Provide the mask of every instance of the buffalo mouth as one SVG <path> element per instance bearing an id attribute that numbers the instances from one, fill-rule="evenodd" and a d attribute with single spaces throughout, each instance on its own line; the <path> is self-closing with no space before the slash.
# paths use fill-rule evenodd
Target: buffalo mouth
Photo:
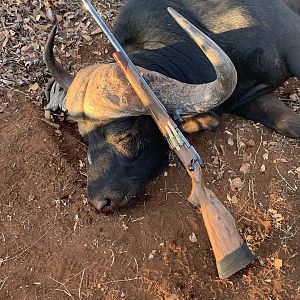
<path id="1" fill-rule="evenodd" d="M 103 200 L 104 207 L 103 205 L 99 211 L 102 213 L 109 214 L 110 214 L 114 213 L 117 208 L 117 206 L 109 199 L 105 199 L 107 200 Z"/>
<path id="2" fill-rule="evenodd" d="M 106 199 L 98 200 L 90 200 L 91 203 L 97 211 L 101 213 L 110 214 L 114 213 L 117 209 L 117 205 L 110 199 L 108 198 L 104 198 Z"/>
<path id="3" fill-rule="evenodd" d="M 118 210 L 118 209 L 127 207 L 131 207 L 136 204 L 137 201 L 145 197 L 137 196 L 141 194 L 139 191 L 138 195 L 135 195 L 131 197 L 126 196 L 121 199 L 117 200 L 113 200 L 109 198 L 105 198 L 100 200 L 98 199 L 90 199 L 90 202 L 96 210 L 100 213 L 108 214 L 112 214 Z"/>

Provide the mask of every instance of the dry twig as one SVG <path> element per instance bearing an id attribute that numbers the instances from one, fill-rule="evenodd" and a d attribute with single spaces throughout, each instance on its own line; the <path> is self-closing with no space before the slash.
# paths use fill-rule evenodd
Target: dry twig
<path id="1" fill-rule="evenodd" d="M 255 168 L 257 156 L 262 145 L 263 135 L 263 129 L 261 129 L 261 133 L 260 142 L 257 150 L 254 157 L 253 165 Z"/>
<path id="2" fill-rule="evenodd" d="M 60 125 L 55 123 L 51 121 L 46 119 L 47 118 L 37 118 L 42 121 L 48 125 L 53 127 L 57 129 L 61 128 L 60 127 Z"/>
<path id="3" fill-rule="evenodd" d="M 1 281 L 0 292 L 3 287 L 5 283 L 8 278 L 8 276 L 5 276 L 5 278 L 1 280 L 0 279 L 0 283 Z"/>
<path id="4" fill-rule="evenodd" d="M 65 284 L 60 282 L 53 278 L 49 276 L 47 277 L 52 280 L 61 285 L 64 289 L 65 290 L 58 289 L 54 289 L 62 292 L 63 292 L 74 300 L 75 300 L 71 293 L 70 292 L 65 285 Z"/>
<path id="5" fill-rule="evenodd" d="M 281 178 L 288 186 L 292 191 L 296 192 L 297 190 L 297 186 L 293 187 L 291 185 L 283 176 L 278 169 L 277 165 L 275 165 L 275 168 L 277 172 Z"/>
<path id="6" fill-rule="evenodd" d="M 43 235 L 32 244 L 28 247 L 17 254 L 7 258 L 2 261 L 2 263 L 4 263 L 8 261 L 16 259 L 20 256 L 25 253 L 38 243 L 41 239 L 43 239 L 46 235 L 52 228 L 52 225 Z"/>
<path id="7" fill-rule="evenodd" d="M 114 253 L 112 249 L 108 249 L 111 251 L 112 255 L 111 254 L 112 260 L 110 267 L 110 269 L 113 265 L 115 261 L 115 257 Z"/>
<path id="8" fill-rule="evenodd" d="M 78 291 L 79 296 L 79 300 L 81 300 L 81 289 L 84 275 L 85 271 L 85 268 L 82 273 L 81 280 L 80 281 L 80 285 Z"/>
<path id="9" fill-rule="evenodd" d="M 101 285 L 109 284 L 113 283 L 126 282 L 134 281 L 138 279 L 139 278 L 139 274 L 138 273 L 139 269 L 138 264 L 136 259 L 134 257 L 134 259 L 136 266 L 136 276 L 133 278 L 128 278 L 116 280 L 112 280 L 100 283 L 98 284 Z"/>

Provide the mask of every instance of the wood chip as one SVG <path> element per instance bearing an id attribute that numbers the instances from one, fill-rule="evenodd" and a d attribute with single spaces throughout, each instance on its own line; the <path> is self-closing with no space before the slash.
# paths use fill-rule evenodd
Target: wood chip
<path id="1" fill-rule="evenodd" d="M 0 105 L 0 113 L 2 113 L 7 109 L 8 105 L 8 103 L 3 103 L 1 104 Z"/>
<path id="2" fill-rule="evenodd" d="M 55 17 L 53 12 L 51 8 L 50 7 L 46 9 L 46 15 L 50 21 L 54 22 L 55 21 Z"/>
<path id="3" fill-rule="evenodd" d="M 248 140 L 246 143 L 247 146 L 250 147 L 254 147 L 256 144 L 254 140 Z"/>
<path id="4" fill-rule="evenodd" d="M 31 84 L 29 87 L 28 91 L 36 91 L 40 88 L 39 87 L 38 83 L 33 83 L 35 84 Z"/>
<path id="5" fill-rule="evenodd" d="M 238 203 L 238 199 L 236 195 L 233 195 L 231 199 L 231 201 L 233 204 L 237 204 Z"/>
<path id="6" fill-rule="evenodd" d="M 7 93 L 7 97 L 11 100 L 12 100 L 15 94 L 15 93 L 13 90 L 9 90 Z"/>
<path id="7" fill-rule="evenodd" d="M 269 156 L 268 152 L 267 154 L 266 152 L 263 156 L 264 161 L 265 160 L 268 160 Z"/>
<path id="8" fill-rule="evenodd" d="M 100 27 L 98 28 L 91 33 L 90 35 L 95 35 L 99 34 L 103 32 L 101 28 Z"/>
<path id="9" fill-rule="evenodd" d="M 156 250 L 152 250 L 152 252 L 150 253 L 148 258 L 149 260 L 154 258 L 155 253 L 156 255 Z"/>
<path id="10" fill-rule="evenodd" d="M 283 158 L 278 158 L 274 160 L 273 159 L 273 163 L 277 163 L 280 162 L 285 163 L 289 162 L 287 159 Z"/>
<path id="11" fill-rule="evenodd" d="M 192 233 L 189 237 L 189 239 L 192 243 L 196 243 L 197 242 L 197 238 L 195 234 L 196 233 Z"/>
<path id="12" fill-rule="evenodd" d="M 250 162 L 252 157 L 252 156 L 251 152 L 250 154 L 246 152 L 243 154 L 243 162 Z"/>
<path id="13" fill-rule="evenodd" d="M 281 215 L 283 214 L 277 213 L 276 213 L 272 215 L 272 219 L 273 218 L 277 221 L 275 222 L 279 222 L 283 220 L 285 218 Z"/>
<path id="14" fill-rule="evenodd" d="M 58 129 L 56 131 L 55 129 L 55 133 L 59 136 L 62 136 L 62 132 Z"/>
<path id="15" fill-rule="evenodd" d="M 262 220 L 262 223 L 266 231 L 269 231 L 270 227 L 271 229 L 272 222 L 268 220 L 264 220 L 263 222 Z"/>
<path id="16" fill-rule="evenodd" d="M 85 40 L 89 42 L 93 40 L 92 39 L 89 35 L 83 34 L 82 35 L 82 36 Z"/>
<path id="17" fill-rule="evenodd" d="M 293 94 L 292 94 L 289 96 L 290 100 L 295 101 L 296 101 L 300 100 L 299 96 L 295 93 Z"/>
<path id="18" fill-rule="evenodd" d="M 299 166 L 296 170 L 296 172 L 299 180 L 300 178 L 300 168 Z"/>
<path id="19" fill-rule="evenodd" d="M 217 165 L 219 165 L 219 160 L 218 156 L 213 156 L 213 158 L 212 156 L 213 160 L 212 164 Z"/>
<path id="20" fill-rule="evenodd" d="M 225 156 L 225 146 L 224 146 L 220 144 L 220 148 L 223 156 Z"/>
<path id="21" fill-rule="evenodd" d="M 276 269 L 280 269 L 283 265 L 283 263 L 281 259 L 275 259 L 274 264 L 274 265 Z"/>
<path id="22" fill-rule="evenodd" d="M 230 187 L 232 191 L 237 191 L 241 189 L 242 189 L 243 185 L 244 187 L 244 182 L 240 179 L 242 178 L 236 177 L 238 178 L 233 178 L 235 179 L 231 180 L 230 185 Z"/>
<path id="23" fill-rule="evenodd" d="M 246 174 L 250 172 L 250 167 L 252 166 L 248 163 L 243 163 L 241 167 L 240 168 L 240 172 L 244 173 L 245 174 Z"/>
<path id="24" fill-rule="evenodd" d="M 102 53 L 99 51 L 93 51 L 93 54 L 100 56 L 102 56 Z"/>
<path id="25" fill-rule="evenodd" d="M 50 121 L 45 118 L 40 118 L 40 120 L 49 125 L 57 129 L 61 128 L 60 127 L 60 125 Z"/>
<path id="26" fill-rule="evenodd" d="M 228 145 L 233 146 L 234 144 L 234 142 L 232 138 L 228 138 L 228 142 L 227 140 Z"/>

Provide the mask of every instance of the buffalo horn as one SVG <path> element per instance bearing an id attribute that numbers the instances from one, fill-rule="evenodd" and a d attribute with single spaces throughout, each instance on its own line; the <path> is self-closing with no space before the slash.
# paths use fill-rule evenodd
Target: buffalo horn
<path id="1" fill-rule="evenodd" d="M 172 8 L 168 8 L 169 12 L 176 21 L 190 36 L 205 54 L 213 65 L 216 73 L 216 80 L 212 82 L 201 84 L 188 84 L 168 77 L 162 74 L 139 67 L 138 68 L 146 80 L 148 81 L 151 88 L 165 106 L 168 112 L 172 113 L 179 109 L 186 115 L 210 110 L 224 102 L 234 91 L 237 81 L 237 76 L 235 68 L 230 59 L 222 49 L 208 37 Z M 148 113 L 139 100 L 137 96 L 118 67 L 116 63 L 100 65 L 91 66 L 81 70 L 75 78 L 68 92 L 67 99 L 67 108 L 71 116 L 75 117 L 84 115 L 88 118 L 99 123 L 106 123 L 113 119 L 121 117 L 143 115 Z"/>
<path id="2" fill-rule="evenodd" d="M 48 69 L 52 76 L 59 85 L 66 91 L 68 90 L 73 80 L 73 76 L 58 63 L 54 56 L 53 49 L 54 41 L 57 29 L 57 25 L 53 26 L 52 30 L 47 40 L 47 42 L 45 46 L 44 56 L 44 60 L 48 68 Z"/>
<path id="3" fill-rule="evenodd" d="M 215 81 L 203 84 L 187 84 L 167 77 L 159 73 L 153 72 L 154 71 L 143 70 L 144 76 L 150 81 L 150 85 L 159 95 L 162 101 L 167 107 L 170 112 L 180 108 L 184 114 L 204 111 L 208 111 L 224 102 L 232 93 L 236 87 L 237 79 L 237 74 L 234 66 L 232 62 L 225 52 L 213 41 L 172 8 L 168 8 L 169 12 L 176 21 L 189 35 L 206 55 L 214 67 L 217 77 Z"/>

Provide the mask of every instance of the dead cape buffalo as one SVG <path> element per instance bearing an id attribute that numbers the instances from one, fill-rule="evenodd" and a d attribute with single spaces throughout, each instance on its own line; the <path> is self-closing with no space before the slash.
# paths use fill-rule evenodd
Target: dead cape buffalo
<path id="1" fill-rule="evenodd" d="M 114 34 L 135 64 L 143 68 L 142 71 L 154 90 L 163 98 L 167 94 L 166 105 L 170 104 L 170 111 L 176 105 L 183 110 L 185 114 L 199 112 L 188 117 L 182 127 L 185 131 L 192 132 L 202 129 L 214 129 L 218 123 L 217 117 L 226 111 L 261 123 L 289 137 L 300 138 L 300 117 L 280 101 L 272 92 L 291 76 L 300 77 L 300 17 L 280 0 L 204 0 L 130 0 L 121 11 L 114 29 Z M 146 116 L 141 106 L 114 64 L 87 67 L 74 78 L 57 63 L 53 54 L 54 29 L 48 40 L 45 50 L 45 60 L 51 74 L 59 85 L 68 91 L 66 106 L 70 115 L 78 122 L 80 132 L 85 136 L 89 144 L 88 151 L 88 193 L 91 203 L 101 212 L 111 212 L 116 208 L 131 204 L 138 198 L 145 184 L 159 173 L 167 160 L 168 147 L 150 117 Z M 229 56 L 237 71 L 237 85 L 230 98 L 220 83 L 221 91 L 216 88 L 218 81 L 223 75 L 222 68 L 209 50 L 222 56 L 219 50 L 207 48 L 201 50 L 198 46 L 171 17 L 167 10 L 169 6 L 173 8 L 218 44 Z M 298 1 L 289 1 L 288 5 L 295 11 L 299 9 Z M 226 81 L 234 80 L 234 71 L 230 69 Z M 63 102 L 62 96 L 58 102 Z"/>

